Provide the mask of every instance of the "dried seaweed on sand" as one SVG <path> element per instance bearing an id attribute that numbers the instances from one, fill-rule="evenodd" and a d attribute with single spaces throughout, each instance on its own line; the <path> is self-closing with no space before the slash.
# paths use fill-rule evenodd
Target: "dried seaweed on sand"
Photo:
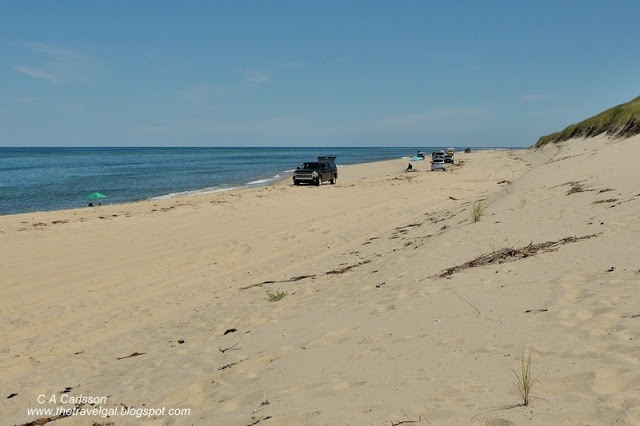
<path id="1" fill-rule="evenodd" d="M 492 264 L 499 264 L 517 260 L 536 255 L 541 252 L 543 253 L 557 250 L 562 245 L 596 237 L 599 234 L 592 234 L 579 237 L 566 237 L 557 241 L 549 241 L 537 244 L 530 243 L 529 245 L 520 248 L 508 247 L 497 250 L 487 254 L 482 255 L 461 265 L 458 265 L 444 270 L 433 277 L 443 278 L 466 269 L 476 267 Z"/>

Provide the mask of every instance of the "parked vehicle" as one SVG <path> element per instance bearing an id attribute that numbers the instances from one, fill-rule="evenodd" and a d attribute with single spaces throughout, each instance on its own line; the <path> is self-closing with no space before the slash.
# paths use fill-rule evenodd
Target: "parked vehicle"
<path id="1" fill-rule="evenodd" d="M 431 171 L 434 171 L 439 170 L 446 171 L 446 166 L 445 162 L 443 158 L 434 158 L 431 163 Z"/>
<path id="2" fill-rule="evenodd" d="M 324 182 L 330 182 L 331 184 L 335 184 L 338 176 L 337 167 L 335 163 L 335 156 L 319 156 L 316 162 L 307 162 L 296 168 L 293 174 L 293 181 L 294 185 L 298 185 L 302 183 L 314 184 L 319 187 Z"/>
<path id="3" fill-rule="evenodd" d="M 454 159 L 453 155 L 447 154 L 445 154 L 443 159 L 445 163 L 449 163 L 452 164 L 454 163 Z"/>

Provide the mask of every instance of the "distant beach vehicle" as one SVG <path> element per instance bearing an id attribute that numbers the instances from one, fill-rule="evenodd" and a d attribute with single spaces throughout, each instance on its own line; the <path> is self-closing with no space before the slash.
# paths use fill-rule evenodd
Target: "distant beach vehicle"
<path id="1" fill-rule="evenodd" d="M 338 171 L 335 162 L 336 156 L 317 156 L 317 162 L 307 162 L 296 168 L 293 175 L 293 184 L 298 185 L 302 183 L 312 183 L 317 186 L 321 186 L 323 181 L 328 181 L 332 184 L 336 183 L 338 175 Z"/>
<path id="2" fill-rule="evenodd" d="M 443 158 L 434 158 L 431 163 L 431 171 L 434 171 L 439 170 L 446 171 L 446 166 Z"/>

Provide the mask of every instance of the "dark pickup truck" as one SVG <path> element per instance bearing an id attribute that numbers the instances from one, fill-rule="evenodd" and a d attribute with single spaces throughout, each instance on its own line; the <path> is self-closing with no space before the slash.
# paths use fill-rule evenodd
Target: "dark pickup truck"
<path id="1" fill-rule="evenodd" d="M 324 182 L 330 182 L 331 184 L 335 184 L 338 176 L 337 167 L 335 163 L 335 156 L 319 156 L 316 162 L 307 162 L 296 168 L 293 175 L 293 181 L 294 185 L 298 185 L 302 183 L 314 184 L 319 187 Z"/>

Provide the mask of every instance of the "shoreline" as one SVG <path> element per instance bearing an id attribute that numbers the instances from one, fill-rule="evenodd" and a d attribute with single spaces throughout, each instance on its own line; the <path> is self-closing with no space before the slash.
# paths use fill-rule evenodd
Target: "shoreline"
<path id="1" fill-rule="evenodd" d="M 166 199 L 187 196 L 219 192 L 232 191 L 273 185 L 273 184 L 289 178 L 294 169 L 286 170 L 275 168 L 273 173 L 268 173 L 267 176 L 256 177 L 254 181 L 248 182 L 241 180 L 237 183 L 230 182 L 226 183 L 219 183 L 212 186 L 208 185 L 200 188 L 182 191 L 165 193 L 155 196 L 142 199 L 125 201 L 115 201 L 115 204 L 111 204 L 108 197 L 105 201 L 109 205 L 133 203 L 143 201 Z M 10 214 L 19 214 L 41 212 L 51 211 L 70 210 L 86 207 L 90 200 L 86 200 L 86 203 L 67 208 L 51 209 L 19 212 Z M 412 147 L 406 147 L 407 151 L 406 155 L 378 161 L 389 161 L 412 156 L 407 152 Z M 363 162 L 353 163 L 351 164 L 363 164 L 369 162 L 364 160 Z M 477 148 L 477 150 L 492 149 L 490 148 Z M 281 178 L 274 177 L 281 174 Z M 382 149 L 392 149 L 389 147 Z M 63 150 L 68 148 L 59 148 Z M 3 214 L 4 217 L 9 214 Z M 402 146 L 400 149 L 405 150 Z"/>
<path id="2" fill-rule="evenodd" d="M 161 202 L 165 200 L 179 200 L 186 201 L 194 197 L 210 196 L 215 194 L 249 190 L 274 186 L 279 186 L 286 185 L 286 182 L 291 180 L 292 172 L 278 179 L 271 180 L 262 184 L 238 186 L 213 190 L 210 191 L 202 189 L 173 194 L 169 194 L 141 200 L 109 204 L 107 200 L 102 204 L 91 207 L 85 206 L 66 209 L 54 210 L 47 210 L 0 215 L 0 218 L 13 216 L 45 214 L 49 213 L 73 211 L 84 211 L 88 209 L 96 209 L 110 207 L 114 207 L 125 208 L 129 205 L 135 205 L 139 203 L 150 203 Z M 373 162 L 357 163 L 346 165 L 339 165 L 339 170 L 353 166 L 362 166 L 366 167 L 380 163 L 389 162 L 394 162 L 402 160 L 406 161 L 410 156 L 397 159 L 383 160 Z"/>
<path id="3" fill-rule="evenodd" d="M 6 217 L 26 215 L 32 215 L 78 211 L 85 211 L 88 209 L 97 209 L 111 207 L 125 208 L 131 205 L 136 205 L 140 203 L 150 203 L 161 202 L 165 200 L 179 200 L 186 201 L 195 197 L 203 197 L 210 196 L 221 193 L 242 191 L 286 185 L 286 182 L 291 180 L 292 172 L 278 179 L 271 180 L 262 184 L 235 186 L 208 191 L 204 189 L 193 190 L 180 193 L 173 193 L 145 199 L 111 204 L 106 201 L 102 204 L 91 207 L 85 206 L 66 209 L 52 210 L 47 210 L 0 215 L 0 220 Z M 404 157 L 397 159 L 382 160 L 373 162 L 356 163 L 348 165 L 339 165 L 339 170 L 353 166 L 364 166 L 373 165 L 386 162 L 396 162 L 400 160 L 405 160 L 411 157 Z M 90 199 L 87 203 L 91 202 Z M 286 171 L 281 173 L 287 173 Z"/>

